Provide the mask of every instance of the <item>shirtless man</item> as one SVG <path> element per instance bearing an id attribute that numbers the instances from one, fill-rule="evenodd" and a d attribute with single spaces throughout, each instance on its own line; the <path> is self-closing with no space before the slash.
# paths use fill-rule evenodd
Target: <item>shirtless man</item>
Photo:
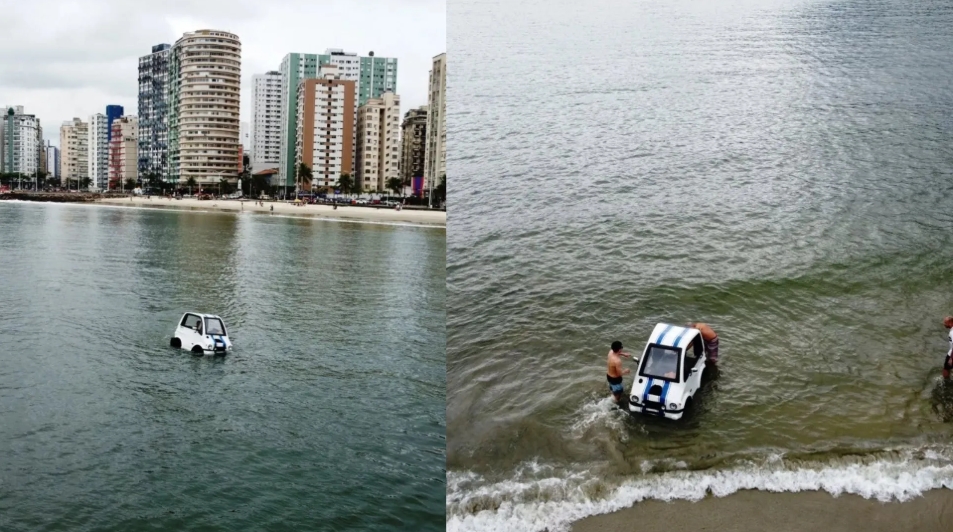
<path id="1" fill-rule="evenodd" d="M 699 330 L 705 343 L 705 350 L 707 354 L 707 360 L 712 364 L 717 364 L 718 358 L 718 337 L 716 332 L 706 323 L 694 322 L 689 322 L 688 327 Z"/>
<path id="2" fill-rule="evenodd" d="M 942 375 L 945 380 L 949 380 L 951 371 L 953 371 L 953 316 L 948 316 L 944 318 L 943 324 L 946 328 L 951 329 L 949 334 L 950 348 L 945 359 L 942 371 Z"/>
<path id="3" fill-rule="evenodd" d="M 607 381 L 615 402 L 618 403 L 621 399 L 623 392 L 622 376 L 631 372 L 629 369 L 623 369 L 621 357 L 631 358 L 630 354 L 622 351 L 623 346 L 620 341 L 614 341 L 608 354 L 607 371 Z"/>

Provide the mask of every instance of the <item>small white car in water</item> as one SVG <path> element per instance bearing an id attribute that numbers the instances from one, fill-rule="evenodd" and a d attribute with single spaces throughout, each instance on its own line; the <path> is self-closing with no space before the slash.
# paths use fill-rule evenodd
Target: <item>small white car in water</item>
<path id="1" fill-rule="evenodd" d="M 232 349 L 232 344 L 228 337 L 224 322 L 219 316 L 195 313 L 187 313 L 180 319 L 170 343 L 171 347 L 184 349 L 198 355 L 207 353 L 224 354 Z"/>
<path id="2" fill-rule="evenodd" d="M 693 405 L 695 393 L 701 388 L 702 378 L 706 364 L 706 354 L 701 333 L 696 329 L 660 323 L 656 325 L 638 362 L 638 369 L 634 376 L 629 399 L 629 411 L 676 420 L 681 418 Z"/>

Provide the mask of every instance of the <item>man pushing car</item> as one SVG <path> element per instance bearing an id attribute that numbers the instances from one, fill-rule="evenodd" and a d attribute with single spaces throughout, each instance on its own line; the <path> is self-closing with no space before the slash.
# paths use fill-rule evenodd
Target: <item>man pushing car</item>
<path id="1" fill-rule="evenodd" d="M 718 358 L 718 335 L 708 324 L 697 322 L 688 322 L 688 327 L 699 330 L 705 343 L 705 350 L 707 354 L 707 360 L 712 364 L 717 364 Z"/>

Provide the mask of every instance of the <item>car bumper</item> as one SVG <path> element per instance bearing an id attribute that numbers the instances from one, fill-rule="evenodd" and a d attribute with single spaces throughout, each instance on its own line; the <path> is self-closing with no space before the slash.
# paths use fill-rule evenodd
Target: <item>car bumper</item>
<path id="1" fill-rule="evenodd" d="M 646 405 L 629 403 L 629 412 L 634 415 L 639 414 L 655 417 L 663 417 L 668 419 L 677 420 L 681 418 L 684 413 L 684 409 L 672 409 L 660 408 L 653 405 Z"/>

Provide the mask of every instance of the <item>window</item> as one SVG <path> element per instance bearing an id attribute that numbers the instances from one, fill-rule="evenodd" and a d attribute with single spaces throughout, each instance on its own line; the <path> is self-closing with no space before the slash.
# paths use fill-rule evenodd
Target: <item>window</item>
<path id="1" fill-rule="evenodd" d="M 183 319 L 180 325 L 194 329 L 200 324 L 202 320 L 199 316 L 192 314 L 187 314 Z"/>
<path id="2" fill-rule="evenodd" d="M 691 345 L 686 347 L 685 352 L 685 361 L 683 371 L 683 376 L 686 381 L 689 376 L 691 371 L 696 365 L 698 360 L 702 355 L 703 351 L 702 344 L 702 340 L 700 335 L 696 335 Z"/>
<path id="3" fill-rule="evenodd" d="M 678 382 L 678 372 L 680 360 L 680 349 L 655 344 L 651 344 L 647 350 L 645 355 L 645 359 L 640 366 L 640 375 L 646 377 Z"/>

